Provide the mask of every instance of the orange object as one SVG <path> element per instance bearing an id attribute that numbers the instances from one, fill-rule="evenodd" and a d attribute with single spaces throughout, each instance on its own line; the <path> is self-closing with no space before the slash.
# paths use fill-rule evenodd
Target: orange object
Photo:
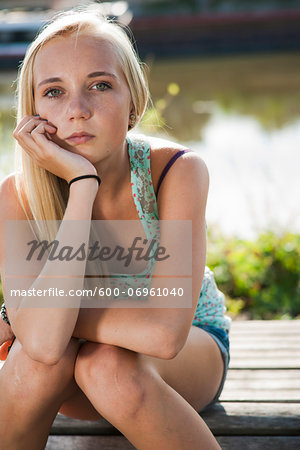
<path id="1" fill-rule="evenodd" d="M 8 353 L 12 344 L 14 340 L 14 338 L 7 341 L 0 346 L 0 359 L 1 361 L 5 361 L 7 359 Z"/>

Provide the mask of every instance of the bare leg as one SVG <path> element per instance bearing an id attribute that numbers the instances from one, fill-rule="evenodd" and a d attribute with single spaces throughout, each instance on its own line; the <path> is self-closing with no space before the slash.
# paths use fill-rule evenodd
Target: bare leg
<path id="1" fill-rule="evenodd" d="M 65 353 L 57 365 L 50 366 L 34 361 L 24 352 L 20 343 L 16 340 L 0 373 L 0 446 L 6 450 L 40 450 L 45 448 L 50 429 L 61 404 L 73 394 L 76 384 L 73 377 L 75 361 L 79 346 L 77 340 L 72 339 Z"/>
<path id="2" fill-rule="evenodd" d="M 134 446 L 140 450 L 149 450 L 154 448 L 163 450 L 202 449 L 220 449 L 219 445 L 205 423 L 190 403 L 204 405 L 213 399 L 221 380 L 223 368 L 223 364 L 219 350 L 214 341 L 204 331 L 200 330 L 191 333 L 185 346 L 178 356 L 185 357 L 185 366 L 181 367 L 177 364 L 178 373 L 174 380 L 181 378 L 181 387 L 178 381 L 178 391 L 188 391 L 185 385 L 193 380 L 193 387 L 189 391 L 190 397 L 187 401 L 168 384 L 164 380 L 159 372 L 162 371 L 166 377 L 176 370 L 176 364 L 171 364 L 177 357 L 170 361 L 147 357 L 122 348 L 104 344 L 85 343 L 79 352 L 75 367 L 75 379 L 82 390 L 97 410 L 101 414 L 124 434 Z M 204 389 L 196 378 L 196 372 L 203 371 Z M 205 380 L 212 372 L 217 374 L 213 381 Z M 198 347 L 198 360 L 195 361 L 193 350 Z M 205 364 L 211 365 L 210 370 L 206 371 Z M 211 392 L 207 396 L 207 388 Z M 155 362 L 163 363 L 158 366 Z"/>
<path id="3" fill-rule="evenodd" d="M 199 412 L 213 400 L 219 388 L 223 376 L 224 366 L 220 350 L 216 343 L 210 335 L 198 327 L 192 326 L 186 343 L 182 351 L 173 360 L 164 360 L 141 355 L 141 358 L 149 361 L 165 381 L 193 406 L 194 409 Z"/>

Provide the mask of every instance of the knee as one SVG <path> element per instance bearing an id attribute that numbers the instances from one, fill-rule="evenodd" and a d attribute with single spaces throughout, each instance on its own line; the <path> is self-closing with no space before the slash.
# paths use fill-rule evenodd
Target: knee
<path id="1" fill-rule="evenodd" d="M 100 407 L 99 413 L 109 417 L 117 412 L 118 417 L 131 417 L 135 416 L 144 403 L 147 392 L 147 386 L 152 376 L 140 359 L 138 354 L 129 350 L 110 345 L 102 344 L 97 344 L 88 342 L 83 345 L 77 357 L 75 368 L 75 378 L 77 383 L 93 403 L 92 397 L 95 396 Z"/>

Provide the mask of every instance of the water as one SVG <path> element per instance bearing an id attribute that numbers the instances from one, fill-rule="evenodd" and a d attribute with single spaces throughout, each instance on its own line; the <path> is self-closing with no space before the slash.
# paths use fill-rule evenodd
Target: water
<path id="1" fill-rule="evenodd" d="M 296 233 L 300 231 L 299 197 L 300 191 L 300 179 L 299 175 L 300 163 L 300 119 L 280 130 L 267 132 L 252 118 L 238 116 L 233 114 L 225 115 L 220 111 L 214 115 L 204 131 L 202 142 L 191 143 L 191 147 L 198 151 L 208 165 L 211 183 L 207 209 L 207 215 L 208 223 L 216 225 L 228 235 L 234 235 L 246 238 L 253 238 L 260 232 L 264 230 L 272 230 L 277 233 L 292 231 Z"/>
<path id="2" fill-rule="evenodd" d="M 254 238 L 262 231 L 273 230 L 277 233 L 288 231 L 299 233 L 300 229 L 299 199 L 300 189 L 299 169 L 300 165 L 300 53 L 287 53 L 271 54 L 251 55 L 180 61 L 167 61 L 152 65 L 150 82 L 151 90 L 155 93 L 154 102 L 159 112 L 168 125 L 164 130 L 198 152 L 206 162 L 210 173 L 210 188 L 207 209 L 207 221 L 209 226 L 217 227 L 226 234 L 247 238 Z M 176 83 L 181 91 L 176 95 L 171 96 L 167 89 L 168 83 Z"/>
<path id="3" fill-rule="evenodd" d="M 142 132 L 167 135 L 200 153 L 207 164 L 210 174 L 210 189 L 207 210 L 208 226 L 219 227 L 225 234 L 253 238 L 261 231 L 272 229 L 278 233 L 286 231 L 300 232 L 299 202 L 300 180 L 298 173 L 300 166 L 300 53 L 254 55 L 184 60 L 146 61 L 150 69 L 150 87 L 155 107 L 148 114 Z M 7 75 L 0 76 L 1 91 L 0 113 L 0 180 L 13 169 L 13 140 L 11 136 L 14 125 L 14 112 L 9 107 L 13 102 L 9 87 L 16 74 L 11 74 L 9 82 Z"/>

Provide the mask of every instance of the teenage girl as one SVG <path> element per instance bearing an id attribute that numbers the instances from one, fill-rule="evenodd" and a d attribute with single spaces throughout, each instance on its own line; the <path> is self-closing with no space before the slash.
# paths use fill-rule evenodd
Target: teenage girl
<path id="1" fill-rule="evenodd" d="M 125 32 L 118 26 L 100 17 L 95 10 L 87 9 L 62 13 L 43 29 L 28 50 L 20 71 L 18 83 L 18 123 L 13 135 L 22 154 L 22 169 L 5 178 L 0 187 L 0 266 L 5 299 L 10 298 L 5 286 L 5 224 L 7 220 L 43 223 L 40 234 L 75 247 L 79 242 L 88 243 L 91 220 L 192 221 L 192 308 L 80 308 L 80 299 L 70 307 L 34 308 L 26 295 L 18 299 L 18 305 L 7 302 L 1 313 L 0 343 L 14 337 L 2 347 L 2 353 L 11 347 L 0 373 L 0 447 L 7 450 L 40 449 L 45 447 L 52 423 L 58 411 L 66 416 L 90 420 L 106 419 L 122 432 L 135 447 L 142 450 L 151 449 L 216 449 L 220 447 L 198 412 L 218 399 L 225 379 L 229 357 L 228 335 L 230 320 L 224 314 L 224 297 L 216 287 L 211 271 L 205 267 L 206 243 L 205 211 L 208 187 L 208 174 L 205 164 L 196 153 L 172 142 L 128 133 L 140 120 L 146 108 L 148 91 L 141 67 Z M 31 287 L 48 289 L 50 275 L 60 275 L 56 262 L 48 260 L 40 273 L 31 283 Z M 68 266 L 71 275 L 66 282 L 65 288 L 82 288 L 82 279 L 71 274 L 85 274 L 85 262 L 72 261 Z M 176 253 L 186 236 L 172 239 L 161 229 L 161 245 Z M 68 230 L 68 221 L 81 224 L 75 237 Z M 62 221 L 54 236 L 49 224 L 53 220 Z"/>

